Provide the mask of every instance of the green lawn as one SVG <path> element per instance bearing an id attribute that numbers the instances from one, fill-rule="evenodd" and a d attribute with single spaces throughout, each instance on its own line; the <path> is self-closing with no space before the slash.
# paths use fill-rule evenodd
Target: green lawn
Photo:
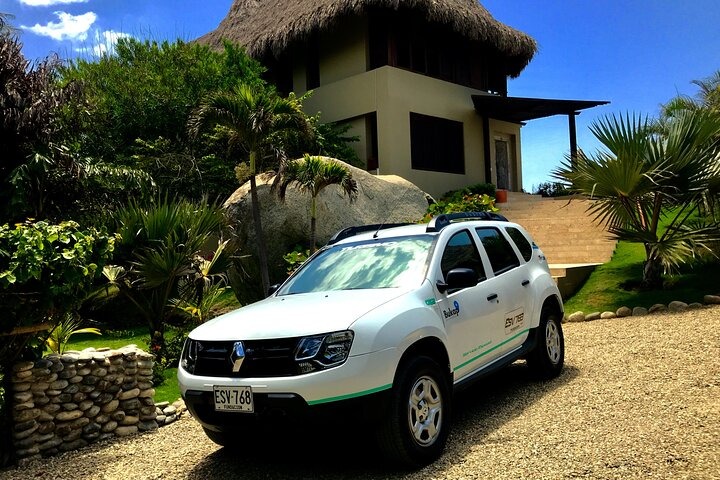
<path id="1" fill-rule="evenodd" d="M 679 300 L 687 303 L 703 301 L 703 296 L 707 294 L 716 294 L 720 292 L 720 287 L 717 283 L 718 262 L 698 262 L 694 265 L 682 268 L 678 274 L 665 279 L 665 287 L 661 290 L 647 291 L 636 288 L 642 278 L 642 265 L 645 258 L 644 248 L 641 244 L 618 242 L 617 248 L 610 262 L 596 268 L 578 292 L 571 297 L 565 300 L 565 309 L 568 314 L 577 311 L 588 313 L 596 311 L 614 311 L 621 306 L 635 307 L 641 306 L 646 308 L 658 303 L 667 304 L 672 301 Z"/>

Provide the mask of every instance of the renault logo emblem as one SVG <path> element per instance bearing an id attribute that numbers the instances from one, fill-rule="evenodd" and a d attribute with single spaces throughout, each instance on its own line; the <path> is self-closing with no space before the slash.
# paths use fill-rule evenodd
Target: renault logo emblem
<path id="1" fill-rule="evenodd" d="M 240 341 L 234 343 L 230 357 L 232 365 L 232 373 L 238 373 L 245 358 L 245 351 L 243 343 Z"/>

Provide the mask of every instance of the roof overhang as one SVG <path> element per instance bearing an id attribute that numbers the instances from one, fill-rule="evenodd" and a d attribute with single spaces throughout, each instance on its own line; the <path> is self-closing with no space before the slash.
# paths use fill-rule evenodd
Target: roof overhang
<path id="1" fill-rule="evenodd" d="M 535 119 L 547 117 L 561 114 L 566 115 L 576 115 L 582 110 L 608 104 L 608 101 L 570 100 L 514 97 L 508 97 L 493 95 L 472 95 L 475 110 L 480 114 L 486 117 L 514 123 L 520 123 Z"/>

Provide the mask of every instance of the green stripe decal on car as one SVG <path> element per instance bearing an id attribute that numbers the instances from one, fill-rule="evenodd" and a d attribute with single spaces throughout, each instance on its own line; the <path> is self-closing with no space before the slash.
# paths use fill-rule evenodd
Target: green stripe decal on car
<path id="1" fill-rule="evenodd" d="M 524 334 L 529 332 L 529 329 L 525 329 L 512 337 L 497 345 L 481 353 L 469 360 L 461 364 L 454 368 L 454 372 L 462 368 L 484 356 L 502 346 L 514 340 Z"/>
<path id="2" fill-rule="evenodd" d="M 308 405 L 314 405 L 349 399 L 383 391 L 391 388 L 393 384 L 388 384 L 383 386 L 363 391 L 340 396 L 332 397 L 317 400 L 307 401 Z"/>

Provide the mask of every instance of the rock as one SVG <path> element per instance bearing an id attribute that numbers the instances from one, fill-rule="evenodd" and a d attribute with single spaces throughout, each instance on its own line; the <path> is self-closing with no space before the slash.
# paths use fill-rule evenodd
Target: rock
<path id="1" fill-rule="evenodd" d="M 20 383 L 22 380 L 27 379 L 33 376 L 33 372 L 30 370 L 24 370 L 26 371 L 21 371 L 14 374 L 13 377 L 13 382 L 16 383 Z"/>
<path id="2" fill-rule="evenodd" d="M 64 379 L 60 379 L 55 381 L 50 384 L 50 389 L 55 390 L 62 390 L 68 387 L 70 383 L 66 380 Z M 68 393 L 70 392 L 66 392 L 64 393 Z"/>
<path id="3" fill-rule="evenodd" d="M 177 415 L 169 415 L 171 416 L 167 416 L 165 420 L 165 425 L 172 423 L 177 420 Z"/>
<path id="4" fill-rule="evenodd" d="M 73 442 L 78 439 L 82 436 L 82 430 L 80 429 L 75 429 L 77 430 L 73 430 L 68 434 L 62 437 L 63 442 L 69 442 L 67 443 Z"/>
<path id="5" fill-rule="evenodd" d="M 126 426 L 129 425 L 135 425 L 139 422 L 139 418 L 140 417 L 136 416 L 126 415 L 120 422 L 119 420 L 120 425 Z"/>
<path id="6" fill-rule="evenodd" d="M 101 429 L 102 432 L 105 433 L 113 432 L 118 426 L 117 422 L 111 420 L 104 424 Z"/>
<path id="7" fill-rule="evenodd" d="M 25 422 L 19 422 L 15 424 L 13 430 L 16 432 L 21 432 L 32 428 L 36 426 L 37 424 L 36 420 L 32 419 L 34 420 L 23 421 Z"/>
<path id="8" fill-rule="evenodd" d="M 643 316 L 648 314 L 648 310 L 646 308 L 642 307 L 634 307 L 632 311 L 632 316 Z"/>
<path id="9" fill-rule="evenodd" d="M 83 412 L 78 410 L 74 410 L 72 411 L 66 411 L 58 413 L 56 417 L 56 421 L 62 422 L 74 420 L 78 419 L 83 416 Z"/>
<path id="10" fill-rule="evenodd" d="M 111 419 L 119 423 L 120 423 L 125 419 L 126 415 L 125 411 L 119 410 L 110 414 Z"/>
<path id="11" fill-rule="evenodd" d="M 632 311 L 629 307 L 625 306 L 622 306 L 616 310 L 616 316 L 621 318 L 623 317 L 627 317 L 632 315 Z"/>
<path id="12" fill-rule="evenodd" d="M 20 403 L 24 403 L 29 402 L 33 399 L 33 395 L 32 392 L 24 392 L 20 393 L 15 393 L 13 396 L 15 402 Z"/>
<path id="13" fill-rule="evenodd" d="M 348 197 L 341 195 L 338 185 L 330 185 L 317 196 L 317 233 L 318 247 L 327 242 L 333 234 L 342 229 L 356 225 L 407 222 L 416 222 L 425 215 L 428 206 L 427 195 L 415 185 L 400 177 L 393 175 L 373 175 L 361 169 L 339 162 L 349 169 L 358 186 L 357 200 L 351 203 Z M 271 173 L 258 175 L 256 179 L 262 222 L 270 263 L 282 263 L 282 256 L 299 244 L 308 243 L 310 236 L 310 197 L 293 186 L 287 189 L 285 202 L 280 201 L 276 193 L 269 191 L 275 176 Z M 247 181 L 231 195 L 224 205 L 231 225 L 236 230 L 234 240 L 243 252 L 254 252 L 256 243 L 251 213 L 250 185 Z"/>
<path id="14" fill-rule="evenodd" d="M 23 372 L 25 371 L 32 370 L 35 366 L 34 362 L 28 361 L 24 361 L 26 362 L 21 362 L 14 365 L 13 364 L 12 371 L 14 373 Z"/>
<path id="15" fill-rule="evenodd" d="M 22 440 L 32 436 L 35 431 L 37 431 L 39 427 L 39 424 L 33 420 L 34 425 L 28 429 L 26 429 L 22 431 L 18 431 L 13 434 L 13 438 L 17 441 L 18 440 Z"/>
<path id="16" fill-rule="evenodd" d="M 581 322 L 585 321 L 585 316 L 583 312 L 581 311 L 577 311 L 568 316 L 568 321 L 571 322 Z"/>
<path id="17" fill-rule="evenodd" d="M 105 404 L 101 407 L 101 412 L 104 413 L 111 413 L 116 411 L 119 405 L 119 400 L 115 399 Z"/>
<path id="18" fill-rule="evenodd" d="M 714 305 L 720 304 L 720 295 L 706 295 L 702 298 L 705 304 Z"/>
<path id="19" fill-rule="evenodd" d="M 118 396 L 118 400 L 129 400 L 132 398 L 137 398 L 138 395 L 140 395 L 140 389 L 138 388 L 134 388 L 131 390 L 129 390 L 125 392 L 121 392 Z"/>
<path id="20" fill-rule="evenodd" d="M 585 316 L 585 321 L 592 321 L 597 320 L 601 318 L 601 313 L 599 312 L 594 312 Z"/>
<path id="21" fill-rule="evenodd" d="M 46 434 L 50 433 L 54 431 L 56 426 L 54 422 L 50 421 L 39 424 L 38 433 L 43 435 Z"/>
<path id="22" fill-rule="evenodd" d="M 76 440 L 64 443 L 59 446 L 59 450 L 64 451 L 69 451 L 78 449 L 86 446 L 89 444 L 84 439 L 78 438 Z"/>
<path id="23" fill-rule="evenodd" d="M 668 310 L 672 312 L 682 312 L 688 310 L 689 306 L 685 303 L 681 301 L 672 301 L 668 306 Z"/>
<path id="24" fill-rule="evenodd" d="M 83 412 L 84 412 L 91 408 L 94 404 L 91 400 L 83 400 L 85 401 L 81 401 L 77 408 Z"/>
<path id="25" fill-rule="evenodd" d="M 663 312 L 668 310 L 668 307 L 663 304 L 655 304 L 648 309 L 648 313 Z"/>
<path id="26" fill-rule="evenodd" d="M 28 382 L 24 382 L 26 383 L 15 383 L 13 386 L 13 391 L 17 393 L 29 391 L 32 386 L 32 384 Z"/>
<path id="27" fill-rule="evenodd" d="M 19 467 L 24 467 L 37 460 L 41 460 L 42 456 L 39 454 L 34 454 L 36 455 L 32 455 L 25 458 L 20 458 L 17 463 Z"/>
<path id="28" fill-rule="evenodd" d="M 92 418 L 97 416 L 100 412 L 100 407 L 96 405 L 93 405 L 88 409 L 84 412 L 85 417 Z"/>
<path id="29" fill-rule="evenodd" d="M 130 435 L 134 434 L 138 432 L 138 426 L 132 425 L 134 426 L 122 426 L 118 427 L 114 430 L 116 435 L 121 437 Z"/>
<path id="30" fill-rule="evenodd" d="M 18 412 L 31 409 L 35 407 L 34 402 L 30 401 L 22 403 L 18 403 L 13 406 L 13 410 L 17 412 Z"/>
<path id="31" fill-rule="evenodd" d="M 155 395 L 155 390 L 153 389 L 147 389 L 149 390 L 144 390 L 140 392 L 139 397 L 142 398 L 147 398 L 154 397 Z"/>
<path id="32" fill-rule="evenodd" d="M 89 424 L 83 427 L 82 429 L 83 435 L 87 435 L 97 433 L 99 433 L 102 427 L 100 424 L 94 423 L 89 423 Z"/>
<path id="33" fill-rule="evenodd" d="M 31 390 L 34 393 L 44 392 L 44 391 L 48 390 L 50 385 L 48 383 L 44 382 L 33 383 Z"/>
<path id="34" fill-rule="evenodd" d="M 170 402 L 166 401 L 162 402 L 155 403 L 155 406 L 161 409 L 162 409 L 170 405 Z"/>
<path id="35" fill-rule="evenodd" d="M 124 410 L 128 411 L 129 410 L 138 410 L 142 406 L 140 401 L 136 398 L 132 398 L 134 399 L 127 400 L 120 402 L 120 407 Z"/>
<path id="36" fill-rule="evenodd" d="M 689 309 L 698 309 L 703 307 L 704 306 L 702 303 L 696 302 L 692 302 L 694 303 L 690 303 L 688 306 Z"/>
<path id="37" fill-rule="evenodd" d="M 164 425 L 167 417 L 164 415 L 157 415 L 155 421 L 160 425 Z"/>
<path id="38" fill-rule="evenodd" d="M 40 416 L 41 410 L 37 408 L 30 408 L 24 410 L 13 412 L 13 417 L 16 422 L 23 422 L 36 419 Z"/>
<path id="39" fill-rule="evenodd" d="M 40 452 L 37 446 L 33 446 L 33 447 L 26 449 L 20 449 L 15 452 L 18 457 L 27 457 L 36 455 Z"/>
<path id="40" fill-rule="evenodd" d="M 95 417 L 94 421 L 97 423 L 104 424 L 111 420 L 110 416 L 106 414 L 101 414 L 96 417 Z"/>
<path id="41" fill-rule="evenodd" d="M 36 406 L 43 406 L 49 403 L 50 403 L 50 398 L 44 395 L 40 396 L 36 396 L 34 399 L 34 402 Z"/>
<path id="42" fill-rule="evenodd" d="M 601 319 L 611 319 L 616 317 L 616 315 L 614 312 L 608 311 L 604 311 L 606 312 L 602 312 L 600 316 Z"/>
<path id="43" fill-rule="evenodd" d="M 151 420 L 149 421 L 145 421 L 138 423 L 137 427 L 139 431 L 150 431 L 155 430 L 158 428 L 158 424 L 155 420 Z"/>
<path id="44" fill-rule="evenodd" d="M 38 445 L 38 450 L 43 451 L 50 449 L 59 447 L 62 443 L 62 439 L 58 438 L 60 437 L 56 437 L 54 438 L 49 440 L 45 442 Z"/>
<path id="45" fill-rule="evenodd" d="M 177 412 L 177 408 L 176 407 L 171 405 L 163 409 L 163 414 L 165 414 L 167 416 L 175 414 Z"/>

